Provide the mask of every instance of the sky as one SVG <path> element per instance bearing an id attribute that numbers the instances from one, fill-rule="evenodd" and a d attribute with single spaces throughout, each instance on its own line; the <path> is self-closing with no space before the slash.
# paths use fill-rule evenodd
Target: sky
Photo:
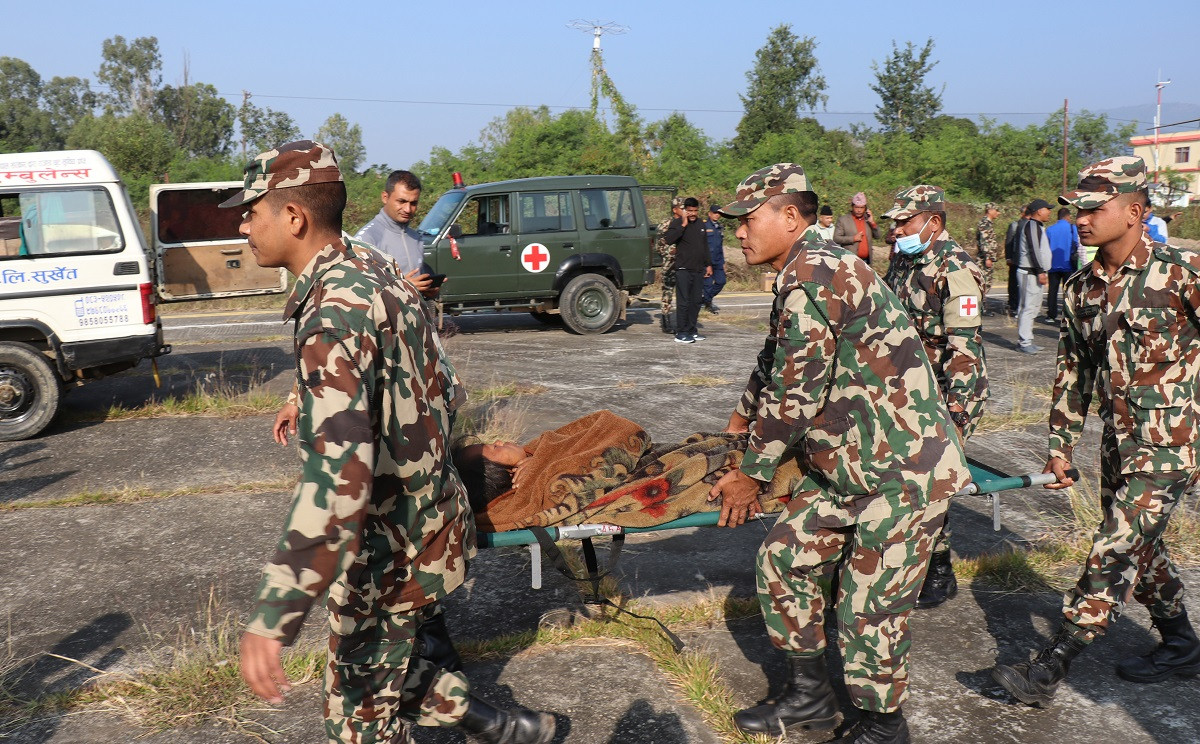
<path id="1" fill-rule="evenodd" d="M 1131 14 L 1128 3 L 1096 0 L 1084 4 L 1046 3 L 1035 6 L 963 1 L 921 5 L 867 0 L 845 3 L 782 0 L 739 8 L 730 2 L 573 1 L 332 3 L 127 0 L 105 3 L 60 0 L 54 4 L 6 3 L 0 55 L 24 59 L 46 80 L 57 75 L 95 78 L 104 38 L 157 36 L 165 84 L 180 85 L 186 59 L 192 81 L 211 83 L 236 106 L 248 90 L 255 104 L 289 112 L 307 137 L 335 112 L 362 126 L 367 161 L 404 169 L 442 146 L 454 151 L 478 139 L 479 131 L 514 105 L 549 105 L 553 111 L 589 107 L 591 34 L 568 27 L 574 19 L 619 24 L 628 30 L 602 37 L 607 71 L 621 93 L 650 122 L 680 111 L 716 141 L 731 138 L 742 112 L 740 98 L 756 52 L 776 25 L 790 24 L 795 35 L 813 37 L 828 99 L 823 124 L 843 127 L 854 121 L 874 123 L 873 61 L 882 64 L 895 43 L 934 41 L 936 65 L 926 81 L 943 91 L 943 113 L 968 116 L 983 115 L 1020 125 L 1042 121 L 1069 99 L 1069 112 L 1144 106 L 1138 132 L 1151 130 L 1157 76 L 1173 80 L 1163 91 L 1163 119 L 1200 116 L 1200 67 L 1191 60 L 1200 4 L 1186 1 L 1149 19 Z"/>

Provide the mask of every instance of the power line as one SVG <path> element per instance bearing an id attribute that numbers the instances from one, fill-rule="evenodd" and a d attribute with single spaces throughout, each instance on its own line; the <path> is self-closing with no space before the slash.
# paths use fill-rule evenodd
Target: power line
<path id="1" fill-rule="evenodd" d="M 351 103 L 376 103 L 410 105 L 455 106 L 504 108 L 539 108 L 543 106 L 550 109 L 571 110 L 590 110 L 589 106 L 513 103 L 423 100 L 340 97 L 264 94 L 254 93 L 254 98 L 321 101 Z M 705 113 L 744 114 L 744 109 L 670 108 L 638 107 L 638 111 L 655 112 Z M 1014 112 L 941 112 L 942 115 L 963 117 L 978 116 L 1047 116 L 1058 112 L 1054 111 Z M 814 116 L 820 115 L 843 116 L 874 116 L 875 111 L 813 111 L 799 111 L 799 115 Z M 1109 117 L 1109 121 L 1122 122 L 1137 122 L 1137 119 L 1121 119 Z M 239 93 L 235 96 L 231 94 L 219 94 L 227 98 L 238 98 L 243 94 Z"/>

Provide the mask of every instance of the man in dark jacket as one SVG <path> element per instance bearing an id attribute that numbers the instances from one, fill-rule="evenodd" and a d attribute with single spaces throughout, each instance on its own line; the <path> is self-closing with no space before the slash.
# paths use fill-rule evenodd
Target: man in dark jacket
<path id="1" fill-rule="evenodd" d="M 692 344 L 705 338 L 698 333 L 696 325 L 702 298 L 705 277 L 712 274 L 711 260 L 701 224 L 698 219 L 699 203 L 693 196 L 684 200 L 684 216 L 675 218 L 670 222 L 663 239 L 666 244 L 675 245 L 676 297 L 677 313 L 675 342 Z"/>

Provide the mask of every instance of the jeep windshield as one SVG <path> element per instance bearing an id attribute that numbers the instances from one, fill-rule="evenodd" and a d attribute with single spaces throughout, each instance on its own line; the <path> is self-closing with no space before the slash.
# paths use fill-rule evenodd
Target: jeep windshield
<path id="1" fill-rule="evenodd" d="M 443 194 L 433 206 L 417 228 L 421 235 L 431 237 L 438 235 L 447 224 L 466 195 L 465 191 L 459 190 L 454 190 Z"/>

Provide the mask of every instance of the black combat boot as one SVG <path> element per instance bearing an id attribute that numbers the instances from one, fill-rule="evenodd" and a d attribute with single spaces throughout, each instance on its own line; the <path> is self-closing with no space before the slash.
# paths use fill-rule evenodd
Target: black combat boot
<path id="1" fill-rule="evenodd" d="M 554 738 L 556 727 L 555 719 L 551 715 L 519 707 L 511 710 L 502 710 L 471 694 L 466 714 L 457 726 L 484 744 L 547 744 Z"/>
<path id="2" fill-rule="evenodd" d="M 910 740 L 908 728 L 901 709 L 885 713 L 869 711 L 861 711 L 862 717 L 840 738 L 834 744 L 907 744 Z"/>
<path id="3" fill-rule="evenodd" d="M 461 660 L 453 644 L 445 624 L 445 616 L 442 612 L 438 613 L 426 618 L 417 628 L 414 639 L 414 655 L 426 659 L 439 668 L 454 672 L 462 671 Z"/>
<path id="4" fill-rule="evenodd" d="M 1200 641 L 1190 623 L 1186 611 L 1175 617 L 1167 619 L 1152 618 L 1152 622 L 1159 631 L 1163 641 L 1151 653 L 1126 659 L 1118 663 L 1117 672 L 1120 677 L 1128 681 L 1143 683 L 1159 682 L 1173 675 L 1188 677 L 1200 674 Z"/>
<path id="5" fill-rule="evenodd" d="M 670 314 L 664 312 L 660 315 L 661 329 L 663 333 L 674 335 L 674 331 L 673 324 L 669 315 Z"/>
<path id="6" fill-rule="evenodd" d="M 957 595 L 957 582 L 953 570 L 950 550 L 933 553 L 930 560 L 930 566 L 916 603 L 917 609 L 926 609 L 936 607 Z"/>
<path id="7" fill-rule="evenodd" d="M 807 658 L 788 656 L 789 678 L 783 692 L 777 697 L 768 699 L 760 705 L 739 711 L 734 716 L 734 724 L 740 731 L 750 734 L 765 734 L 776 737 L 782 737 L 787 729 L 795 727 L 803 729 L 829 729 L 835 725 L 838 712 L 838 706 L 829 680 L 824 657 Z"/>
<path id="8" fill-rule="evenodd" d="M 992 678 L 1021 702 L 1034 706 L 1042 706 L 1048 704 L 1055 694 L 1058 684 L 1068 673 L 1070 662 L 1088 645 L 1083 641 L 1072 637 L 1064 626 L 1059 628 L 1049 647 L 1044 648 L 1029 662 L 1023 662 L 1012 665 L 999 665 L 992 670 Z"/>

